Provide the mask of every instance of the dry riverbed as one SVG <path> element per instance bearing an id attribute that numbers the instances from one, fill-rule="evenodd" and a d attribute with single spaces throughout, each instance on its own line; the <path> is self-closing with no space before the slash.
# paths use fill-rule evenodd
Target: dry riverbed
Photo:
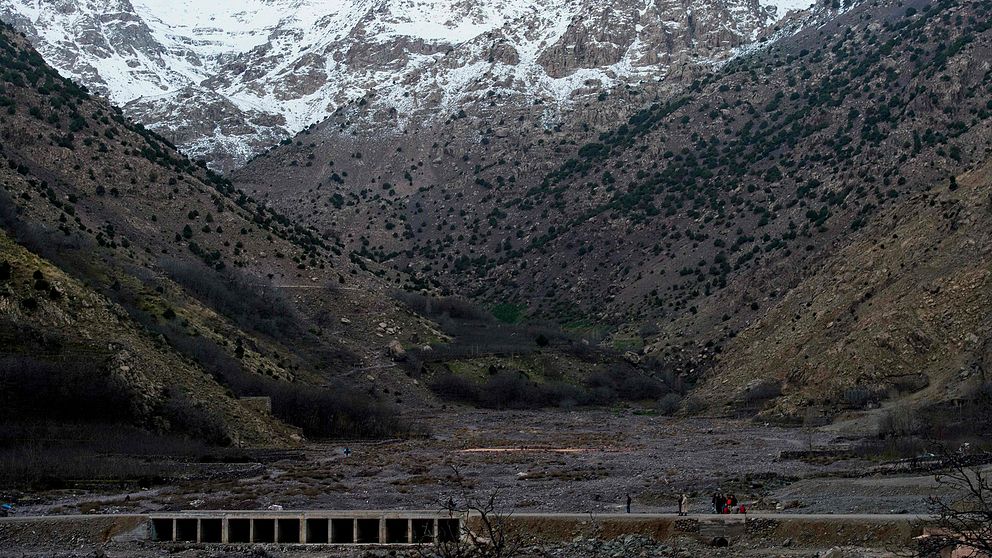
<path id="1" fill-rule="evenodd" d="M 782 451 L 837 447 L 846 442 L 834 432 L 759 425 L 743 420 L 695 418 L 680 419 L 640 414 L 632 410 L 524 411 L 495 412 L 456 408 L 408 418 L 430 428 L 430 437 L 396 441 L 315 443 L 295 452 L 263 452 L 264 464 L 215 464 L 191 469 L 188 478 L 150 489 L 67 489 L 26 496 L 20 509 L 25 513 L 98 513 L 201 509 L 263 509 L 280 506 L 284 509 L 411 509 L 440 507 L 451 498 L 459 502 L 465 495 L 483 495 L 498 487 L 502 508 L 524 512 L 618 512 L 629 492 L 635 512 L 674 512 L 676 494 L 690 493 L 694 510 L 702 510 L 715 488 L 732 492 L 755 509 L 789 512 L 865 513 L 920 512 L 924 496 L 935 489 L 927 477 L 862 477 L 871 463 L 856 459 L 826 460 L 814 463 L 779 457 Z"/>

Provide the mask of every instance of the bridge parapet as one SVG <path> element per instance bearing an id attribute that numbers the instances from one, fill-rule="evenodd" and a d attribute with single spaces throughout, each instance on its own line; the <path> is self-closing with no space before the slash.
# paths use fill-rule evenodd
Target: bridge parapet
<path id="1" fill-rule="evenodd" d="M 455 541 L 460 537 L 464 519 L 461 515 L 428 511 L 248 511 L 197 511 L 150 515 L 150 540 L 158 542 L 327 544 L 418 544 Z"/>

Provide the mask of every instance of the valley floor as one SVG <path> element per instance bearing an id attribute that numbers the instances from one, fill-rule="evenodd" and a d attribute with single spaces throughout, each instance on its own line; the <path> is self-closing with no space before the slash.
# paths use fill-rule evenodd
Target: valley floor
<path id="1" fill-rule="evenodd" d="M 149 488 L 116 489 L 91 486 L 20 495 L 18 515 L 113 514 L 175 510 L 248 509 L 440 509 L 447 503 L 483 498 L 498 488 L 498 508 L 519 513 L 624 513 L 626 494 L 631 494 L 633 513 L 673 513 L 677 494 L 689 493 L 692 513 L 706 513 L 714 489 L 736 494 L 753 512 L 787 514 L 858 514 L 858 529 L 874 533 L 871 514 L 926 514 L 925 497 L 941 491 L 924 472 L 897 475 L 874 472 L 880 462 L 858 458 L 794 459 L 781 453 L 846 448 L 869 430 L 864 419 L 822 429 L 785 428 L 723 418 L 672 418 L 643 414 L 634 409 L 497 412 L 456 407 L 436 408 L 406 418 L 429 428 L 430 436 L 418 439 L 366 442 L 313 443 L 296 450 L 255 452 L 258 463 L 190 463 L 184 479 Z M 792 534 L 736 542 L 728 549 L 711 548 L 696 540 L 676 539 L 660 542 L 632 534 L 609 540 L 576 538 L 566 543 L 532 543 L 521 556 L 660 556 L 678 558 L 694 556 L 892 556 L 882 542 L 872 542 L 869 533 L 848 542 L 838 526 L 834 540 L 793 541 Z M 6 549 L 18 556 L 313 556 L 418 556 L 423 552 L 388 548 L 225 546 L 131 542 L 92 547 L 55 528 L 42 546 L 14 544 Z"/>
<path id="2" fill-rule="evenodd" d="M 22 497 L 21 514 L 122 513 L 162 510 L 220 509 L 434 509 L 499 490 L 499 508 L 523 513 L 540 512 L 605 513 L 623 511 L 627 493 L 631 495 L 633 512 L 675 512 L 677 494 L 688 493 L 694 513 L 706 511 L 713 490 L 736 494 L 751 510 L 790 513 L 924 513 L 924 497 L 938 490 L 929 475 L 897 476 L 868 473 L 877 463 L 857 458 L 783 459 L 780 452 L 847 447 L 853 438 L 830 431 L 758 425 L 742 420 L 697 418 L 683 419 L 639 414 L 632 410 L 526 411 L 493 411 L 451 408 L 407 418 L 430 427 L 429 438 L 373 442 L 313 443 L 299 450 L 260 453 L 264 464 L 200 464 L 190 467 L 187 479 L 150 489 L 115 490 L 75 489 L 53 491 Z"/>

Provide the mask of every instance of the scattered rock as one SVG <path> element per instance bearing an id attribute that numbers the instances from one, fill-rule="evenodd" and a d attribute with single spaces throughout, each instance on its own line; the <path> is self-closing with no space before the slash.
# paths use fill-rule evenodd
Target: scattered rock
<path id="1" fill-rule="evenodd" d="M 388 345 L 388 350 L 389 354 L 393 360 L 400 361 L 406 359 L 406 352 L 401 343 L 397 340 L 392 340 Z"/>

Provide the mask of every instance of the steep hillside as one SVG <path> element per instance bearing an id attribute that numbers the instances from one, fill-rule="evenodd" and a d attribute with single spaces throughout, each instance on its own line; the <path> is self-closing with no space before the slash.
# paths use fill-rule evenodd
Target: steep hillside
<path id="1" fill-rule="evenodd" d="M 438 336 L 429 323 L 392 301 L 376 277 L 350 262 L 334 239 L 325 238 L 236 192 L 227 181 L 188 162 L 162 138 L 128 122 L 119 112 L 59 75 L 10 28 L 0 29 L 0 157 L 0 217 L 8 235 L 35 254 L 30 255 L 4 237 L 4 257 L 13 267 L 14 279 L 4 297 L 3 331 L 21 332 L 16 343 L 3 345 L 9 356 L 38 356 L 25 330 L 53 336 L 59 349 L 52 358 L 69 358 L 75 346 L 102 354 L 95 370 L 119 375 L 132 382 L 143 419 L 154 423 L 162 398 L 176 390 L 206 412 L 219 415 L 235 440 L 251 444 L 286 443 L 291 430 L 263 413 L 242 409 L 233 396 L 263 395 L 272 396 L 275 416 L 312 434 L 383 435 L 399 425 L 387 416 L 386 404 L 396 402 L 384 386 L 411 383 L 399 372 L 382 381 L 377 374 L 353 375 L 357 369 L 388 363 L 387 344 Z"/>
<path id="2" fill-rule="evenodd" d="M 664 1 L 647 2 L 584 0 L 457 2 L 449 0 L 397 1 L 392 0 L 325 2 L 310 0 L 253 0 L 247 1 L 73 0 L 50 6 L 30 0 L 2 0 L 0 18 L 26 33 L 53 67 L 122 105 L 129 116 L 163 133 L 192 156 L 207 159 L 216 170 L 238 167 L 254 154 L 374 92 L 370 122 L 376 124 L 379 133 L 400 134 L 412 121 L 448 114 L 486 100 L 479 96 L 492 89 L 520 106 L 542 99 L 551 114 L 596 90 L 667 79 L 679 79 L 728 56 L 733 48 L 751 42 L 792 10 L 810 6 L 802 0 Z"/>
<path id="3" fill-rule="evenodd" d="M 10 239 L 4 254 L 13 270 L 15 289 L 5 292 L 0 328 L 11 340 L 0 357 L 0 383 L 20 384 L 22 364 L 54 386 L 78 381 L 78 373 L 63 379 L 54 371 L 76 351 L 96 355 L 80 373 L 106 387 L 108 397 L 136 410 L 126 417 L 144 427 L 166 429 L 206 439 L 201 427 L 184 427 L 168 415 L 177 406 L 210 423 L 210 441 L 281 445 L 299 437 L 374 437 L 404 435 L 419 425 L 398 419 L 398 412 L 436 404 L 428 385 L 445 398 L 499 407 L 614 403 L 618 399 L 653 399 L 683 388 L 669 377 L 657 377 L 657 363 L 629 363 L 621 353 L 594 348 L 551 327 L 502 324 L 461 299 L 397 298 L 377 263 L 345 253 L 343 242 L 333 234 L 302 226 L 235 189 L 228 181 L 182 158 L 163 138 L 127 121 L 120 113 L 51 70 L 23 38 L 4 28 L 0 36 L 2 73 L 0 124 L 0 223 Z M 253 405 L 236 399 L 265 395 L 272 400 L 272 416 Z M 36 408 L 27 393 L 7 391 L 10 406 Z M 17 331 L 34 331 L 42 341 L 15 340 Z"/>
<path id="4" fill-rule="evenodd" d="M 864 407 L 899 395 L 911 397 L 908 401 L 923 404 L 938 401 L 967 400 L 992 380 L 992 322 L 988 310 L 992 304 L 992 164 L 984 164 L 975 170 L 936 183 L 927 191 L 911 195 L 896 207 L 880 215 L 855 238 L 785 296 L 783 300 L 730 343 L 725 354 L 698 391 L 701 401 L 728 408 L 757 406 L 764 417 L 781 420 L 799 420 L 808 406 L 823 408 L 831 414 Z M 768 405 L 766 399 L 780 392 L 782 396 Z"/>
<path id="5" fill-rule="evenodd" d="M 228 440 L 238 445 L 287 444 L 300 437 L 295 431 L 264 413 L 238 402 L 199 366 L 178 354 L 166 344 L 151 336 L 132 320 L 126 311 L 46 261 L 29 252 L 0 232 L 0 338 L 3 342 L 2 358 L 29 357 L 38 361 L 89 363 L 91 376 L 86 379 L 89 389 L 83 393 L 92 400 L 80 403 L 97 417 L 107 412 L 93 385 L 105 381 L 120 388 L 126 408 L 115 410 L 127 418 L 136 418 L 141 426 L 187 434 L 214 443 Z M 8 411 L 8 424 L 18 421 L 20 405 L 39 397 L 39 393 L 21 394 L 22 385 L 7 385 L 5 389 L 4 406 Z M 49 421 L 62 416 L 59 408 L 51 408 Z M 22 378 L 22 382 L 44 384 L 41 378 Z M 24 395 L 25 401 L 7 401 L 6 396 Z M 42 406 L 57 402 L 42 400 Z"/>
<path id="6" fill-rule="evenodd" d="M 874 2 L 856 6 L 743 55 L 686 87 L 630 88 L 598 95 L 560 127 L 545 127 L 540 108 L 509 105 L 493 90 L 491 103 L 450 115 L 445 122 L 411 126 L 402 137 L 369 137 L 350 128 L 361 108 L 344 110 L 233 175 L 238 185 L 290 214 L 339 235 L 355 261 L 374 261 L 391 270 L 385 277 L 409 289 L 433 286 L 473 295 L 491 306 L 554 319 L 578 329 L 601 323 L 613 329 L 615 346 L 640 348 L 697 375 L 735 334 L 761 315 L 882 211 L 987 158 L 990 144 L 992 34 L 987 2 L 947 0 L 940 2 Z M 618 95 L 643 99 L 642 111 L 625 116 Z"/>

